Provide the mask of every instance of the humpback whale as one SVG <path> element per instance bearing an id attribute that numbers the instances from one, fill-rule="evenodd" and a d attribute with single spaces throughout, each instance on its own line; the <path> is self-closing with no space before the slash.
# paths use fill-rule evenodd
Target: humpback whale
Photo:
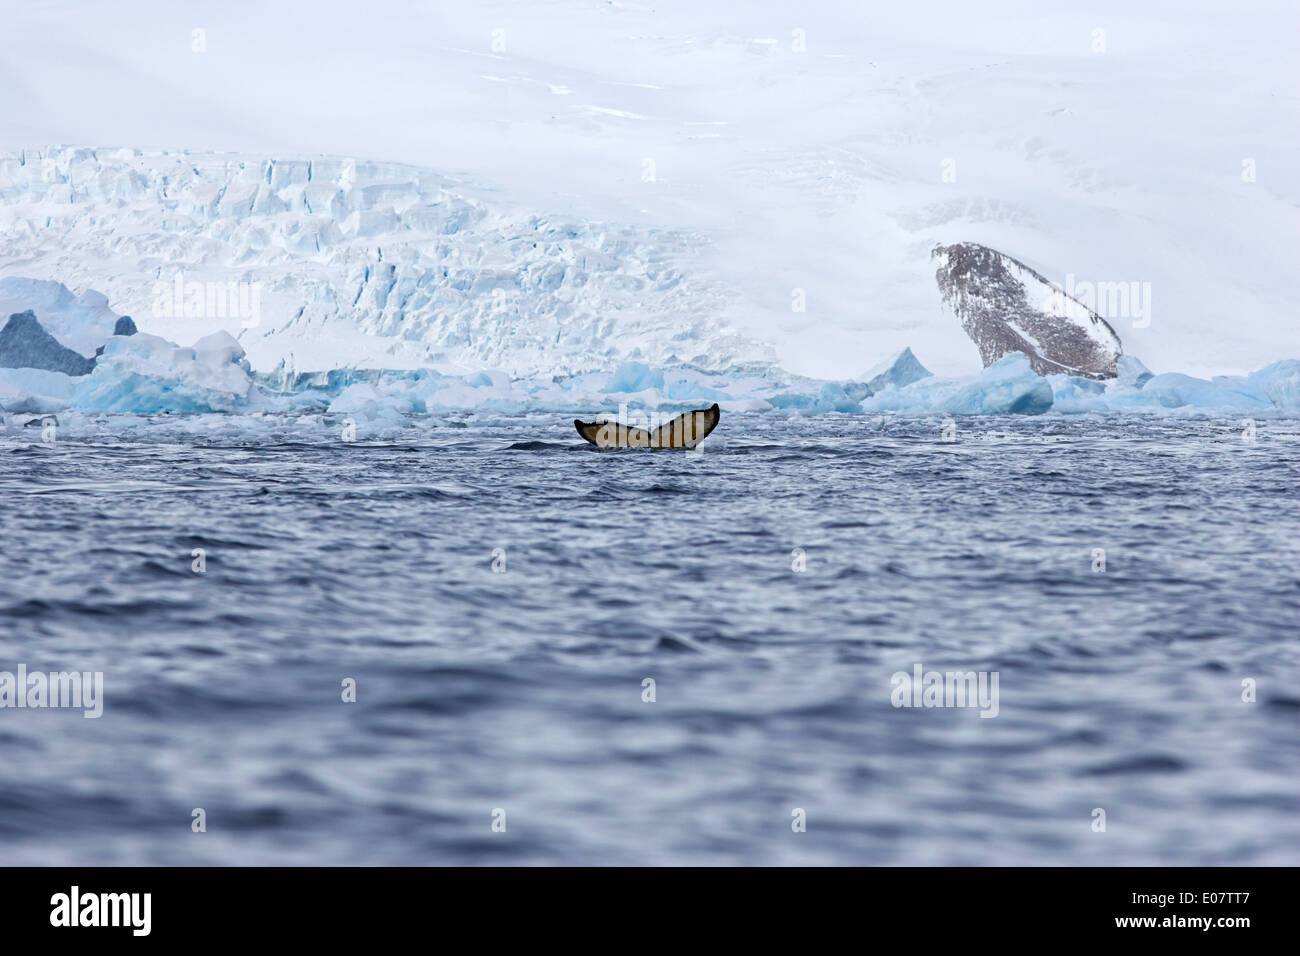
<path id="1" fill-rule="evenodd" d="M 710 408 L 685 412 L 651 431 L 617 422 L 584 422 L 579 419 L 574 420 L 575 429 L 588 442 L 600 449 L 621 448 L 664 448 L 693 449 L 711 433 L 720 420 L 720 406 L 715 402 Z"/>

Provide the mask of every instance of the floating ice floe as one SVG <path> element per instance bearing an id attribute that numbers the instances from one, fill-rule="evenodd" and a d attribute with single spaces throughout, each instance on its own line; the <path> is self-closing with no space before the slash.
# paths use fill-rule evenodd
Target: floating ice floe
<path id="1" fill-rule="evenodd" d="M 1273 363 L 1247 376 L 1243 384 L 1255 394 L 1260 394 L 1267 398 L 1278 409 L 1300 410 L 1300 360 L 1289 359 Z"/>
<path id="2" fill-rule="evenodd" d="M 1173 409 L 1186 408 L 1232 410 L 1271 410 L 1274 406 L 1270 400 L 1247 386 L 1244 379 L 1218 379 L 1209 381 L 1178 373 L 1167 373 L 1154 376 L 1137 389 L 1118 389 L 1106 395 L 1107 409 L 1112 410 L 1124 410 L 1134 408 L 1158 408 Z"/>

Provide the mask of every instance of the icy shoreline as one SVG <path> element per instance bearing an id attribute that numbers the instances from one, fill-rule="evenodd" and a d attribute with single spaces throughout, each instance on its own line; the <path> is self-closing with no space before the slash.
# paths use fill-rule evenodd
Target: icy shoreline
<path id="1" fill-rule="evenodd" d="M 1300 360 L 1282 360 L 1247 376 L 1203 380 L 1177 373 L 1154 375 L 1126 356 L 1127 374 L 1107 383 L 1067 376 L 1037 376 L 1026 357 L 1015 352 L 974 376 L 945 379 L 928 374 L 908 349 L 859 380 L 832 382 L 790 376 L 773 366 L 718 373 L 689 368 L 655 368 L 627 362 L 613 371 L 549 378 L 513 378 L 499 371 L 454 376 L 431 370 L 337 370 L 310 375 L 252 373 L 236 341 L 219 332 L 186 349 L 154 336 L 111 337 L 93 374 L 79 377 L 31 368 L 0 368 L 0 410 L 13 415 L 61 413 L 159 415 L 239 415 L 328 414 L 378 426 L 397 426 L 421 416 L 554 414 L 563 417 L 681 411 L 718 402 L 725 411 L 791 415 L 825 414 L 927 416 L 1134 414 L 1201 416 L 1300 417 Z"/>
<path id="2" fill-rule="evenodd" d="M 790 415 L 830 414 L 979 415 L 1130 412 L 1192 414 L 1300 415 L 1300 361 L 1288 358 L 1244 376 L 1219 376 L 1207 381 L 1179 373 L 1154 374 L 1132 355 L 1120 355 L 1116 378 L 1106 380 L 1035 372 L 1032 357 L 1014 351 L 973 376 L 935 377 L 908 347 L 852 379 L 830 381 L 794 375 L 772 362 L 753 362 L 714 369 L 685 364 L 654 365 L 626 360 L 609 369 L 559 374 L 511 374 L 505 370 L 340 368 L 301 373 L 283 363 L 269 372 L 254 371 L 241 343 L 225 331 L 215 331 L 186 346 L 137 330 L 129 317 L 115 317 L 101 295 L 76 298 L 56 283 L 0 279 L 0 306 L 17 294 L 36 299 L 44 314 L 15 313 L 0 332 L 0 412 L 168 414 L 327 412 L 362 422 L 394 425 L 417 415 L 554 413 L 561 416 L 677 412 L 719 403 L 726 412 L 762 412 Z M 89 374 L 68 374 L 69 363 Z"/>

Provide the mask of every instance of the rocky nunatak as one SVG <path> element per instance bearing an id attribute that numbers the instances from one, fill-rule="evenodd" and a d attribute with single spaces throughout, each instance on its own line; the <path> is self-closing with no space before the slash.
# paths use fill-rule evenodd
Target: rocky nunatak
<path id="1" fill-rule="evenodd" d="M 931 256 L 940 263 L 935 277 L 946 305 L 951 308 L 978 349 L 985 368 L 1012 352 L 1023 352 L 1034 371 L 1041 375 L 1060 373 L 1097 379 L 1115 378 L 1123 344 L 1107 321 L 1030 267 L 994 249 L 972 242 L 935 247 Z"/>
<path id="2" fill-rule="evenodd" d="M 41 325 L 33 311 L 28 311 L 12 314 L 0 330 L 0 368 L 30 368 L 63 373 L 75 377 L 90 375 L 104 350 L 104 346 L 99 346 L 91 358 L 66 347 Z M 116 336 L 132 336 L 138 331 L 129 315 L 118 318 L 112 334 Z"/>
<path id="3" fill-rule="evenodd" d="M 11 315 L 0 331 L 0 367 L 28 367 L 60 372 L 73 376 L 88 375 L 93 369 L 94 361 L 62 345 L 41 326 L 31 310 Z"/>

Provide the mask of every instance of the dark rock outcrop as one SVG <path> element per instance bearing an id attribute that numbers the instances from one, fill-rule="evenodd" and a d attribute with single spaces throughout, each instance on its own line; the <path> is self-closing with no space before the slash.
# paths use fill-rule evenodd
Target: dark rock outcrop
<path id="1" fill-rule="evenodd" d="M 1023 352 L 1038 375 L 1061 373 L 1097 379 L 1115 378 L 1122 345 L 1113 328 L 1101 317 L 1028 266 L 993 249 L 972 242 L 935 247 L 931 257 L 940 261 L 936 279 L 943 298 L 977 347 L 986 368 L 1009 353 Z"/>
<path id="2" fill-rule="evenodd" d="M 93 370 L 95 361 L 63 346 L 41 326 L 31 310 L 11 315 L 4 327 L 0 329 L 0 367 L 41 369 L 60 372 L 73 376 L 87 375 Z"/>
<path id="3" fill-rule="evenodd" d="M 117 336 L 130 336 L 136 334 L 138 330 L 130 316 L 122 316 L 117 319 L 112 335 Z M 96 360 L 104 353 L 105 345 L 100 345 L 95 352 L 95 358 Z"/>

